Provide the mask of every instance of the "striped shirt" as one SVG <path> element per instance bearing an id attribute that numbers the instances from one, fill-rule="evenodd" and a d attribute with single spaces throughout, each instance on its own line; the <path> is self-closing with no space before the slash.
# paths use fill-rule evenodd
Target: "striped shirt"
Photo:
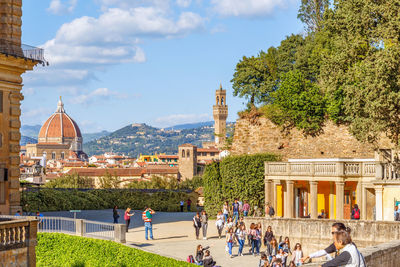
<path id="1" fill-rule="evenodd" d="M 152 218 L 148 218 L 146 214 L 148 212 L 146 211 L 145 210 L 142 214 L 142 218 L 144 221 L 145 222 L 152 222 Z M 154 214 L 154 212 L 150 211 L 149 212 L 152 214 Z"/>

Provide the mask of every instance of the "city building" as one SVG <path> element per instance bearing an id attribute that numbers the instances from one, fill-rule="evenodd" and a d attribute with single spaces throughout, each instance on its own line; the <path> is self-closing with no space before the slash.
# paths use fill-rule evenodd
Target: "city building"
<path id="1" fill-rule="evenodd" d="M 83 140 L 81 132 L 76 122 L 65 112 L 64 105 L 61 99 L 58 102 L 57 109 L 46 121 L 41 128 L 38 137 L 38 144 L 26 144 L 26 156 L 33 157 L 44 156 L 48 160 L 75 160 L 86 161 L 88 158 L 82 149 L 82 144 Z"/>
<path id="2" fill-rule="evenodd" d="M 215 123 L 214 126 L 215 141 L 215 145 L 219 148 L 221 148 L 225 146 L 226 136 L 226 122 L 228 115 L 228 107 L 226 103 L 226 90 L 222 89 L 222 85 L 221 84 L 219 90 L 216 90 L 216 105 L 213 106 L 213 115 Z"/>
<path id="3" fill-rule="evenodd" d="M 22 74 L 33 69 L 36 64 L 46 64 L 43 55 L 43 50 L 41 49 L 21 44 L 22 6 L 22 1 L 10 0 L 1 1 L 0 15 L 1 19 L 0 24 L 0 214 L 13 214 L 21 210 L 20 201 L 20 184 L 19 182 L 20 170 L 19 166 L 20 162 L 19 154 L 20 150 L 20 128 L 21 124 L 20 119 L 21 112 L 20 103 L 24 98 L 21 92 L 22 88 Z"/>

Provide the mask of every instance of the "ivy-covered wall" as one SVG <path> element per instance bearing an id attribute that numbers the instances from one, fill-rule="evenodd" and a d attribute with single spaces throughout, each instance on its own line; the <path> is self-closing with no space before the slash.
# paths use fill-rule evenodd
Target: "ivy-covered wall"
<path id="1" fill-rule="evenodd" d="M 224 200 L 230 203 L 236 198 L 243 201 L 247 200 L 252 208 L 257 205 L 263 212 L 264 208 L 264 163 L 267 161 L 276 161 L 281 160 L 279 156 L 272 154 L 256 154 L 252 155 L 230 156 L 220 162 L 216 162 L 207 166 L 203 176 L 205 200 L 205 210 L 211 215 L 215 215 L 222 208 Z"/>

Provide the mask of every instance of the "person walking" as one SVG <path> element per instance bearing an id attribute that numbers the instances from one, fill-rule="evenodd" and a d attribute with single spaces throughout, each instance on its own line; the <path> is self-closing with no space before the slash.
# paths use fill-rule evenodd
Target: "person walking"
<path id="1" fill-rule="evenodd" d="M 116 206 L 114 206 L 113 211 L 113 222 L 114 224 L 118 224 L 118 218 L 120 217 L 118 211 L 118 207 Z"/>
<path id="2" fill-rule="evenodd" d="M 148 232 L 150 232 L 150 237 L 153 241 L 154 237 L 153 239 L 152 219 L 152 217 L 155 213 L 155 211 L 148 207 L 143 211 L 142 216 L 142 218 L 144 222 L 145 230 L 145 239 L 148 240 Z"/>
<path id="3" fill-rule="evenodd" d="M 235 199 L 232 205 L 232 216 L 235 224 L 237 223 L 239 216 L 240 205 L 239 204 L 238 199 Z"/>
<path id="4" fill-rule="evenodd" d="M 228 231 L 227 235 L 226 236 L 226 241 L 228 248 L 228 252 L 231 258 L 233 258 L 232 251 L 233 244 L 234 238 L 233 228 L 230 228 Z"/>
<path id="5" fill-rule="evenodd" d="M 190 212 L 191 208 L 191 204 L 192 202 L 189 197 L 187 200 L 187 211 Z"/>
<path id="6" fill-rule="evenodd" d="M 303 255 L 302 248 L 300 243 L 296 243 L 295 248 L 294 246 L 293 256 L 294 254 L 292 261 L 293 259 L 293 263 L 294 261 L 295 266 L 300 266 L 302 265 L 302 261 Z"/>
<path id="7" fill-rule="evenodd" d="M 220 240 L 224 226 L 224 216 L 220 210 L 217 215 L 216 224 L 217 229 L 219 238 Z"/>
<path id="8" fill-rule="evenodd" d="M 257 253 L 256 255 L 258 256 L 260 252 L 261 243 L 262 235 L 262 227 L 261 223 L 258 223 L 256 226 L 256 249 Z"/>
<path id="9" fill-rule="evenodd" d="M 265 247 L 266 245 L 267 247 L 267 244 L 271 242 L 272 238 L 274 238 L 274 233 L 273 235 L 272 227 L 270 226 L 268 226 L 264 236 L 264 240 L 263 238 L 264 242 L 263 242 Z"/>
<path id="10" fill-rule="evenodd" d="M 180 202 L 180 211 L 183 212 L 184 210 L 184 202 L 182 199 Z"/>
<path id="11" fill-rule="evenodd" d="M 201 222 L 203 237 L 204 240 L 207 240 L 207 236 L 208 220 L 208 216 L 205 210 L 204 209 L 201 213 Z"/>
<path id="12" fill-rule="evenodd" d="M 127 233 L 129 228 L 131 217 L 132 216 L 134 215 L 134 212 L 130 213 L 131 212 L 131 208 L 127 208 L 125 211 L 124 215 L 124 219 L 126 223 L 126 231 Z"/>
<path id="13" fill-rule="evenodd" d="M 236 232 L 237 238 L 239 245 L 239 247 L 237 256 L 243 256 L 243 254 L 242 253 L 245 242 L 246 236 L 246 229 L 245 224 L 240 224 L 239 227 Z"/>
<path id="14" fill-rule="evenodd" d="M 253 223 L 252 222 L 250 226 L 249 237 L 251 241 L 251 246 L 250 253 L 254 255 L 255 255 L 255 253 L 257 245 L 257 236 L 256 225 Z"/>
<path id="15" fill-rule="evenodd" d="M 278 252 L 278 244 L 276 239 L 274 238 L 272 238 L 270 242 L 267 245 L 266 253 L 268 257 L 270 262 L 275 258 Z"/>
<path id="16" fill-rule="evenodd" d="M 223 208 L 222 211 L 223 209 L 223 214 L 225 218 L 225 223 L 229 222 L 228 221 L 229 211 L 229 206 L 228 201 L 225 201 L 224 206 L 223 204 Z"/>
<path id="17" fill-rule="evenodd" d="M 250 205 L 248 203 L 246 199 L 244 202 L 243 208 L 242 206 L 243 212 L 244 217 L 247 217 L 249 214 L 250 209 Z"/>
<path id="18" fill-rule="evenodd" d="M 195 216 L 193 218 L 193 225 L 195 229 L 196 240 L 197 239 L 199 239 L 199 235 L 201 226 L 201 218 L 199 212 L 197 212 Z"/>

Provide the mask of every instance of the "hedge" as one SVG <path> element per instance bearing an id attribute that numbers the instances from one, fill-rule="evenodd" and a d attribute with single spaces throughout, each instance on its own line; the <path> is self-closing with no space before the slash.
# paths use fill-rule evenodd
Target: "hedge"
<path id="1" fill-rule="evenodd" d="M 173 259 L 146 252 L 117 243 L 109 241 L 73 236 L 57 233 L 38 233 L 38 242 L 36 248 L 36 262 L 38 267 L 43 266 L 49 267 L 52 266 L 66 266 L 77 267 L 83 266 L 87 267 L 98 266 L 116 266 L 114 267 L 126 266 L 191 266 L 191 264 Z"/>
<path id="2" fill-rule="evenodd" d="M 265 193 L 264 186 L 264 163 L 267 161 L 278 161 L 281 157 L 271 154 L 256 154 L 252 155 L 230 156 L 219 162 L 215 162 L 207 166 L 203 176 L 205 200 L 205 208 L 210 215 L 214 215 L 222 208 L 224 200 L 232 203 L 235 198 L 248 201 L 251 207 L 257 206 L 264 212 L 264 197 Z"/>
<path id="3" fill-rule="evenodd" d="M 188 199 L 190 195 L 192 200 L 195 204 L 197 199 L 194 199 L 192 194 L 186 192 L 169 190 L 158 192 L 155 190 L 147 190 L 111 189 L 98 190 L 56 189 L 45 188 L 38 190 L 22 191 L 21 203 L 24 211 L 28 212 L 43 211 L 58 211 L 78 209 L 83 210 L 111 209 L 116 205 L 121 208 L 131 207 L 133 209 L 142 209 L 147 205 L 158 211 L 179 211 L 179 201 Z"/>

